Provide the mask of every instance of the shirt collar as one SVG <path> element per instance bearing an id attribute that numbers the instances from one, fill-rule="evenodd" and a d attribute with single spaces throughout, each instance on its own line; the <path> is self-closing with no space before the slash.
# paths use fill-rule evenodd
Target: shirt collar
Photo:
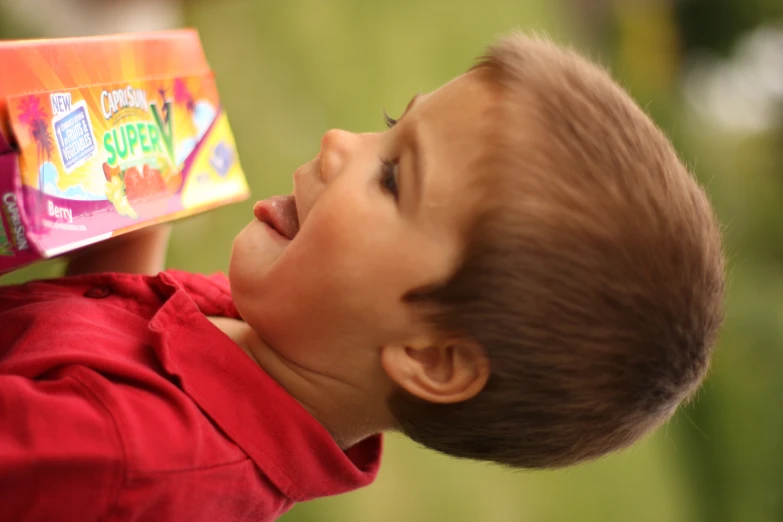
<path id="1" fill-rule="evenodd" d="M 207 319 L 206 315 L 218 315 L 239 318 L 224 276 L 210 278 L 178 271 L 166 271 L 155 279 L 160 292 L 170 297 L 151 321 L 150 328 L 158 334 L 160 341 L 155 348 L 165 369 L 179 379 L 181 387 L 206 413 L 255 463 L 283 494 L 295 502 L 347 492 L 367 485 L 373 481 L 379 469 L 382 443 L 380 435 L 368 438 L 346 451 L 341 450 L 323 426 L 314 419 L 302 406 L 222 332 Z"/>

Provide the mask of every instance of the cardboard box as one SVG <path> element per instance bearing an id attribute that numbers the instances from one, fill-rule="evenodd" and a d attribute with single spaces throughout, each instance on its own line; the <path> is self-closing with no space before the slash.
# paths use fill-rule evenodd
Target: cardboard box
<path id="1" fill-rule="evenodd" d="M 71 251 L 82 246 L 146 226 L 183 217 L 247 198 L 249 193 L 227 118 L 221 107 L 215 81 L 195 30 L 176 31 L 83 38 L 0 42 L 0 273 Z"/>

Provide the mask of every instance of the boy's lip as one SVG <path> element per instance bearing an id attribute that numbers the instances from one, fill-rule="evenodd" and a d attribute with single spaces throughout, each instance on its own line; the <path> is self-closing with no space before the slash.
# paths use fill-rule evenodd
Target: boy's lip
<path id="1" fill-rule="evenodd" d="M 276 196 L 271 198 L 257 202 L 254 207 L 254 215 L 260 221 L 266 224 L 282 236 L 290 241 L 295 237 L 299 230 L 299 222 L 295 200 L 293 196 Z"/>

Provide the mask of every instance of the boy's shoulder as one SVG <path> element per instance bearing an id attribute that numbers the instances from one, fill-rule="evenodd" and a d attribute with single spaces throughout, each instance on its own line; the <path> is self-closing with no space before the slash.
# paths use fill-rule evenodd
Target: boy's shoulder
<path id="1" fill-rule="evenodd" d="M 120 273 L 100 273 L 32 281 L 22 284 L 0 287 L 0 340 L 0 370 L 6 373 L 36 376 L 55 369 L 79 366 L 132 380 L 157 371 L 160 366 L 150 355 L 160 343 L 161 332 L 179 329 L 178 336 L 185 345 L 196 340 L 198 328 L 189 326 L 205 322 L 207 315 L 238 318 L 226 278 L 171 270 L 154 276 Z"/>
<path id="2" fill-rule="evenodd" d="M 196 471 L 237 461 L 237 451 L 248 458 L 261 470 L 281 498 L 300 501 L 349 491 L 370 483 L 377 473 L 381 451 L 380 436 L 373 437 L 343 453 L 326 431 L 297 401 L 208 320 L 208 316 L 239 317 L 231 297 L 228 279 L 221 274 L 203 275 L 170 269 L 153 277 L 124 274 L 98 274 L 37 281 L 0 289 L 0 323 L 14 325 L 0 330 L 0 374 L 18 375 L 33 381 L 50 378 L 54 374 L 79 380 L 103 404 L 118 427 L 134 461 L 127 464 L 132 468 L 157 472 L 181 470 Z M 184 441 L 201 440 L 199 454 Z"/>
<path id="3" fill-rule="evenodd" d="M 34 281 L 0 288 L 0 321 L 5 327 L 0 330 L 0 370 L 13 374 L 37 375 L 60 368 L 79 366 L 137 381 L 159 373 L 161 353 L 165 352 L 166 335 L 177 331 L 176 340 L 186 351 L 188 345 L 199 342 L 204 336 L 202 331 L 211 329 L 206 316 L 239 318 L 226 278 L 219 275 L 207 276 L 172 269 L 154 276 L 120 273 L 101 273 Z"/>

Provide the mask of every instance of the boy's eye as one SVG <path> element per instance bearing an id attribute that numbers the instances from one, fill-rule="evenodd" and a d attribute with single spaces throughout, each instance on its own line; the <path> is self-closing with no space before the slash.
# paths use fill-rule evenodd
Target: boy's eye
<path id="1" fill-rule="evenodd" d="M 382 165 L 380 179 L 381 188 L 386 192 L 392 195 L 396 200 L 399 196 L 398 183 L 398 164 L 396 161 L 382 160 Z"/>
<path id="2" fill-rule="evenodd" d="M 384 121 L 387 127 L 387 128 L 391 129 L 396 124 L 398 120 L 392 118 L 387 114 L 385 110 L 384 111 Z"/>

